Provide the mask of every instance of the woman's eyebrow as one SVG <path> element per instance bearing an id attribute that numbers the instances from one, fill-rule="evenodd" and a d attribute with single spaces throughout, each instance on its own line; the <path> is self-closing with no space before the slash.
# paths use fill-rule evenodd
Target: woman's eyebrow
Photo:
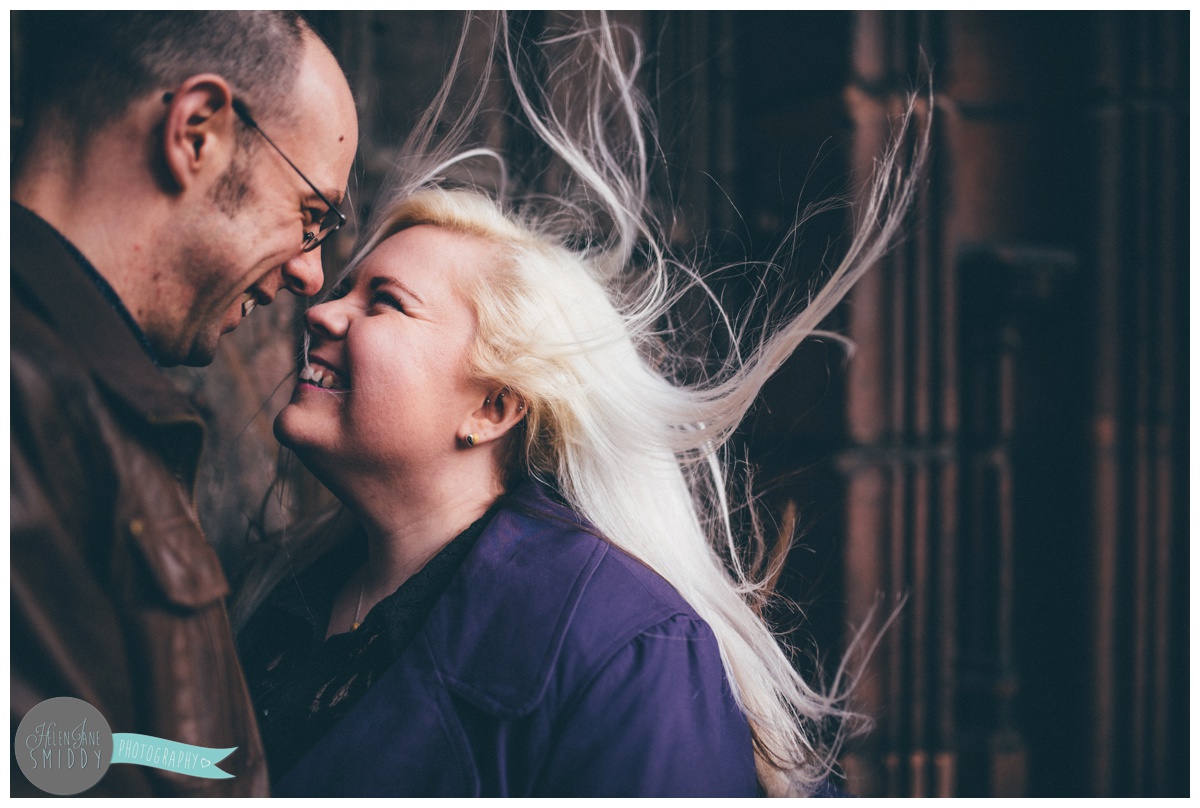
<path id="1" fill-rule="evenodd" d="M 369 285 L 369 289 L 373 291 L 386 284 L 398 287 L 407 295 L 411 297 L 420 305 L 425 305 L 421 297 L 414 292 L 411 288 L 396 278 L 391 276 L 377 276 L 370 281 Z"/>

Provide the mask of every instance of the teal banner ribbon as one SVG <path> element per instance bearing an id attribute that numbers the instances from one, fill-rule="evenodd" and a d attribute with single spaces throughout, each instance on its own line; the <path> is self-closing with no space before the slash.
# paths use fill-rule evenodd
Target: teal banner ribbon
<path id="1" fill-rule="evenodd" d="M 217 749 L 191 745 L 151 736 L 133 733 L 114 733 L 112 763 L 127 763 L 144 765 L 191 776 L 212 779 L 228 779 L 234 776 L 217 768 L 217 764 L 238 748 Z"/>

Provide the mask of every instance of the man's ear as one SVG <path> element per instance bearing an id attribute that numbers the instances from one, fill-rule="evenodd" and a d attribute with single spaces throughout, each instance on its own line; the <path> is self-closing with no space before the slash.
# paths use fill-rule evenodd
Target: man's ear
<path id="1" fill-rule="evenodd" d="M 214 74 L 201 74 L 188 78 L 174 91 L 163 96 L 168 108 L 163 135 L 164 156 L 169 173 L 181 191 L 198 182 L 211 182 L 225 173 L 235 151 L 236 115 L 232 108 L 233 91 L 221 76 Z"/>

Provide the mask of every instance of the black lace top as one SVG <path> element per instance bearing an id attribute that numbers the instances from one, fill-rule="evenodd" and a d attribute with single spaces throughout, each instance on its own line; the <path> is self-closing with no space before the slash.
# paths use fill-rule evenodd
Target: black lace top
<path id="1" fill-rule="evenodd" d="M 297 576 L 285 579 L 271 594 L 239 634 L 238 647 L 257 715 L 273 783 L 285 774 L 358 701 L 407 646 L 491 519 L 495 506 L 453 540 L 410 579 L 371 609 L 356 630 L 325 638 L 334 598 L 346 581 L 366 560 L 366 547 L 363 539 L 331 550 Z"/>

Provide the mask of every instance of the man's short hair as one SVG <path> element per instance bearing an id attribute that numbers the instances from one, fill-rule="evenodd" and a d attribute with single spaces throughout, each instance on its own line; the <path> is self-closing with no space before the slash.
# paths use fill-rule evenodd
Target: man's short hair
<path id="1" fill-rule="evenodd" d="M 131 102 L 156 89 L 171 89 L 191 75 L 209 72 L 223 76 L 261 120 L 283 115 L 299 72 L 305 23 L 297 12 L 274 11 L 122 12 L 65 11 L 20 12 L 21 88 L 26 133 L 31 134 L 47 124 L 62 130 L 55 133 L 78 143 L 125 112 Z"/>

